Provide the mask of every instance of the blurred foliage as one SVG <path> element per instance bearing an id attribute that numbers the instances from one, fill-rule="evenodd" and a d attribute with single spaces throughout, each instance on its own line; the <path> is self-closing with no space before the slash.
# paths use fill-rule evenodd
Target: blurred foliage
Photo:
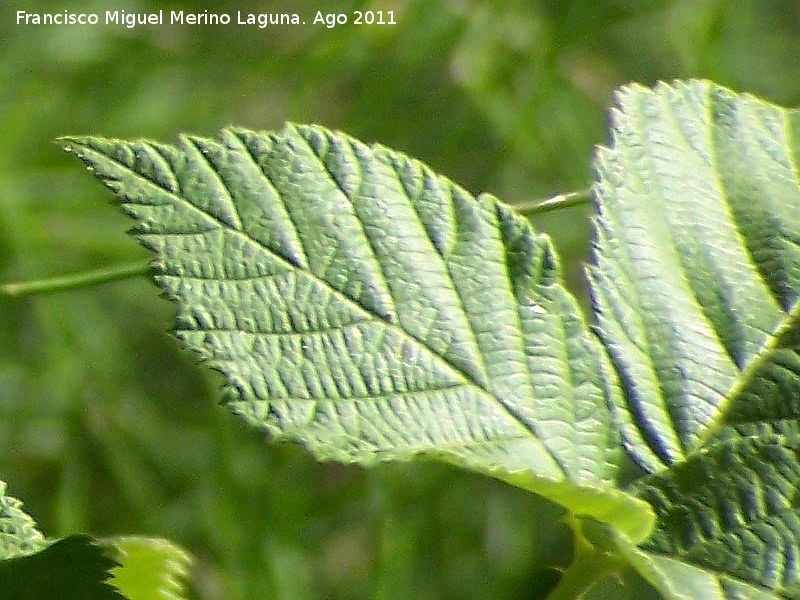
<path id="1" fill-rule="evenodd" d="M 626 82 L 699 76 L 788 105 L 800 104 L 800 5 L 792 0 L 449 0 L 342 0 L 335 5 L 309 0 L 262 2 L 224 0 L 216 3 L 128 0 L 126 12 L 201 11 L 298 12 L 309 24 L 295 27 L 189 26 L 16 26 L 14 12 L 98 12 L 119 8 L 103 0 L 28 2 L 26 6 L 3 5 L 0 63 L 0 280 L 26 279 L 125 262 L 146 255 L 125 234 L 125 219 L 104 205 L 110 196 L 48 142 L 66 133 L 173 140 L 179 130 L 208 134 L 229 123 L 272 130 L 286 121 L 315 122 L 405 151 L 475 192 L 490 191 L 511 203 L 584 188 L 590 183 L 593 146 L 607 139 L 607 111 L 615 87 Z M 193 594 L 199 600 L 350 598 L 541 598 L 558 579 L 558 569 L 571 559 L 570 539 L 556 507 L 501 484 L 435 464 L 389 465 L 367 472 L 345 466 L 316 464 L 299 447 L 268 444 L 214 404 L 218 379 L 199 370 L 166 333 L 172 309 L 144 278 L 46 297 L 0 301 L 0 474 L 50 537 L 84 530 L 99 535 L 136 533 L 167 537 L 189 548 L 197 558 Z M 554 213 L 535 222 L 555 239 L 572 285 L 580 289 L 579 263 L 587 256 L 589 235 L 588 209 Z M 311 26 L 315 11 L 350 13 L 353 9 L 394 11 L 397 26 Z"/>

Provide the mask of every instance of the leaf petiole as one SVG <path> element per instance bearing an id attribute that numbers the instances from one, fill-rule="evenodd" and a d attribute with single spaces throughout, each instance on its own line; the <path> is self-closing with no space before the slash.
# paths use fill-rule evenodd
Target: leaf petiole
<path id="1" fill-rule="evenodd" d="M 528 215 L 536 214 L 540 214 L 587 204 L 591 202 L 593 198 L 592 191 L 589 189 L 557 195 L 548 199 L 525 202 L 513 205 L 518 212 Z"/>
<path id="2" fill-rule="evenodd" d="M 0 285 L 0 295 L 14 298 L 19 297 L 72 290 L 108 282 L 141 276 L 148 274 L 150 268 L 146 262 L 138 261 L 110 267 L 105 267 L 94 270 L 67 275 L 28 281 L 6 283 Z"/>
<path id="3" fill-rule="evenodd" d="M 146 275 L 149 271 L 148 264 L 136 262 L 72 274 L 36 280 L 0 284 L 0 295 L 14 298 L 42 294 L 73 290 L 109 282 Z M 556 195 L 548 199 L 525 202 L 513 206 L 521 214 L 542 214 L 589 203 L 592 199 L 592 194 L 590 189 Z"/>
<path id="4" fill-rule="evenodd" d="M 586 534 L 586 527 L 591 525 L 584 522 L 579 518 L 571 515 L 565 518 L 575 534 L 575 550 L 572 564 L 564 571 L 560 581 L 548 596 L 548 600 L 571 600 L 583 597 L 592 586 L 609 577 L 618 578 L 619 574 L 626 565 L 622 559 L 612 546 L 610 539 L 603 541 L 596 545 L 590 541 Z M 603 537 L 608 536 L 604 532 Z"/>

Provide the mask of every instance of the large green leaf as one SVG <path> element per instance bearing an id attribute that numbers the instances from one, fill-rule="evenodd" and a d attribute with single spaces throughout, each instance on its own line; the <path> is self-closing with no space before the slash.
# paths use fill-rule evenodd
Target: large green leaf
<path id="1" fill-rule="evenodd" d="M 317 457 L 363 463 L 428 454 L 502 479 L 558 500 L 574 512 L 613 522 L 639 540 L 650 528 L 651 511 L 613 486 L 621 452 L 608 407 L 619 393 L 599 344 L 587 330 L 575 302 L 561 284 L 550 242 L 492 196 L 474 197 L 416 161 L 380 146 L 371 147 L 319 127 L 289 126 L 278 135 L 226 128 L 218 140 L 184 136 L 178 146 L 77 137 L 63 141 L 117 194 L 125 211 L 137 220 L 135 235 L 156 254 L 152 269 L 157 284 L 179 305 L 174 334 L 225 377 L 225 401 L 234 411 L 274 434 L 302 441 Z"/>
<path id="2" fill-rule="evenodd" d="M 589 268 L 599 331 L 626 390 L 614 412 L 631 455 L 650 474 L 632 489 L 655 508 L 659 520 L 653 537 L 639 549 L 623 551 L 631 562 L 666 598 L 759 598 L 800 597 L 800 514 L 797 509 L 800 472 L 797 417 L 800 413 L 800 374 L 798 304 L 800 289 L 800 191 L 797 168 L 798 114 L 699 80 L 658 86 L 653 90 L 631 85 L 619 92 L 611 147 L 598 153 L 596 264 Z"/>
<path id="3" fill-rule="evenodd" d="M 613 148 L 599 152 L 598 216 L 596 266 L 590 270 L 600 332 L 625 384 L 626 393 L 619 411 L 627 444 L 643 466 L 652 471 L 681 459 L 712 438 L 723 424 L 756 424 L 799 416 L 800 362 L 796 352 L 799 333 L 797 297 L 800 292 L 800 191 L 796 172 L 798 114 L 704 82 L 659 86 L 655 92 L 635 85 L 621 90 L 615 117 Z"/>
<path id="4" fill-rule="evenodd" d="M 370 147 L 320 128 L 291 126 L 278 135 L 225 129 L 219 141 L 184 136 L 178 147 L 84 137 L 65 141 L 118 196 L 124 209 L 137 220 L 136 236 L 155 252 L 154 279 L 178 305 L 175 334 L 225 377 L 225 399 L 235 412 L 278 436 L 303 441 L 318 457 L 363 463 L 428 454 L 505 480 L 552 498 L 587 519 L 572 522 L 584 548 L 554 593 L 561 598 L 583 587 L 585 596 L 636 595 L 648 585 L 665 598 L 800 598 L 800 517 L 796 509 L 800 475 L 799 380 L 797 298 L 800 287 L 800 199 L 793 143 L 797 114 L 701 81 L 649 89 L 633 86 L 620 91 L 611 147 L 598 153 L 596 262 L 589 270 L 601 349 L 562 286 L 549 242 L 491 196 L 475 198 L 413 160 L 379 146 Z M 615 428 L 646 476 L 624 492 L 614 485 L 620 463 Z M 650 518 L 645 502 L 654 508 L 658 521 L 649 540 Z M 621 578 L 608 577 L 619 560 Z"/>

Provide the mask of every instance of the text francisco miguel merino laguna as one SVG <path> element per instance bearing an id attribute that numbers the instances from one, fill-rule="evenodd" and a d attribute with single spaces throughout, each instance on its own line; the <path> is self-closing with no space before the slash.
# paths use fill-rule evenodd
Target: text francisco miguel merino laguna
<path id="1" fill-rule="evenodd" d="M 299 15 L 284 13 L 265 13 L 259 14 L 237 11 L 235 22 L 228 13 L 210 13 L 206 10 L 200 13 L 170 10 L 168 24 L 211 25 L 225 25 L 233 23 L 240 25 L 256 25 L 263 28 L 269 25 L 281 25 L 302 24 Z M 56 13 L 30 13 L 19 9 L 16 14 L 16 24 L 21 25 L 96 25 L 102 21 L 97 13 L 75 13 L 67 11 Z M 138 25 L 165 25 L 164 10 L 151 13 L 134 13 L 121 10 L 114 11 L 105 11 L 104 24 L 109 25 L 124 25 L 130 29 Z"/>

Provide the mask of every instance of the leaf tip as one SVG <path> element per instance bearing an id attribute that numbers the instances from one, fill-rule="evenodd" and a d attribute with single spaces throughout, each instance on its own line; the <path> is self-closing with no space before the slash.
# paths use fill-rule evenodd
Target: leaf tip
<path id="1" fill-rule="evenodd" d="M 62 150 L 67 153 L 71 153 L 74 152 L 77 139 L 71 136 L 59 136 L 53 140 L 53 144 L 54 143 L 61 147 Z"/>

